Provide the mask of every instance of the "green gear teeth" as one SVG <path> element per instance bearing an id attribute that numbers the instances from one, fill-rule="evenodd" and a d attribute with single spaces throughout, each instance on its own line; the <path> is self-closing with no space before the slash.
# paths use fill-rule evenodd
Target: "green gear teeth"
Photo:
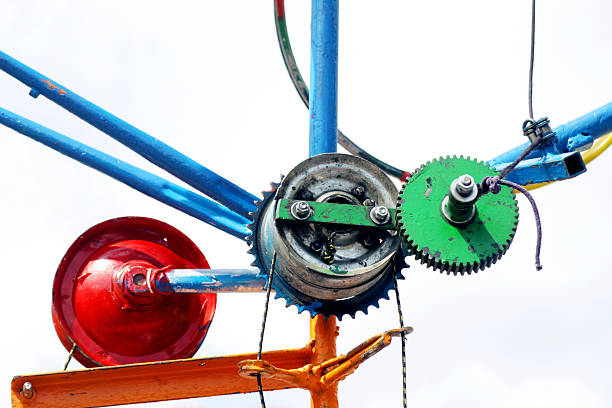
<path id="1" fill-rule="evenodd" d="M 478 182 L 487 176 L 495 176 L 497 172 L 484 163 L 468 157 L 447 156 L 435 159 L 420 167 L 403 186 L 398 198 L 398 230 L 409 253 L 426 266 L 444 272 L 463 275 L 482 270 L 497 262 L 510 246 L 518 223 L 518 208 L 516 200 L 510 188 L 504 186 L 499 194 L 488 194 L 481 197 L 476 202 L 477 213 L 473 221 L 462 227 L 452 226 L 442 217 L 440 207 L 443 199 L 448 193 L 451 181 L 464 174 L 469 174 Z"/>

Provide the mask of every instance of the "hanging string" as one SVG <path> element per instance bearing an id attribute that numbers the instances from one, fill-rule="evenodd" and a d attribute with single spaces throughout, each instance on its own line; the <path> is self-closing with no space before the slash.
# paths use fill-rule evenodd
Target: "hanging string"
<path id="1" fill-rule="evenodd" d="M 403 408 L 407 408 L 407 392 L 406 369 L 406 342 L 405 335 L 406 334 L 402 333 L 401 338 L 401 347 L 402 369 L 403 389 L 402 387 L 403 397 Z M 404 326 L 403 316 L 398 285 L 396 273 L 396 267 L 393 263 L 393 271 L 394 287 L 396 296 L 397 306 L 399 318 L 400 327 L 403 328 Z"/>
<path id="2" fill-rule="evenodd" d="M 271 290 L 271 285 L 273 278 L 276 260 L 277 255 L 275 250 L 272 260 L 267 284 L 266 293 L 266 297 L 261 327 L 257 357 L 258 360 L 261 360 L 263 343 L 268 310 Z M 261 379 L 261 374 L 257 373 L 257 379 L 258 389 L 262 408 L 266 408 L 266 407 Z"/>

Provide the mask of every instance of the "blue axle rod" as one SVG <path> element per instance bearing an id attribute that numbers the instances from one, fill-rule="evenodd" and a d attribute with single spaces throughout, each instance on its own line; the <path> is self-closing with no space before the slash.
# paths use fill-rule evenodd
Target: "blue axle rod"
<path id="1" fill-rule="evenodd" d="M 309 114 L 310 112 L 309 156 L 337 151 L 337 135 L 338 49 L 338 22 L 339 4 L 338 0 L 312 0 L 311 29 L 311 60 L 310 79 L 311 85 Z"/>
<path id="2" fill-rule="evenodd" d="M 0 108 L 0 123 L 22 134 L 86 165 L 112 177 L 143 193 L 232 235 L 242 239 L 250 235 L 250 231 L 246 226 L 250 221 L 218 203 L 203 197 L 182 187 L 88 146 L 4 109 Z"/>
<path id="3" fill-rule="evenodd" d="M 151 162 L 244 217 L 248 217 L 248 213 L 256 210 L 255 202 L 258 198 L 162 142 L 122 120 L 71 91 L 65 87 L 0 51 L 0 69 L 7 73 L 31 88 L 30 95 L 36 98 L 41 94 L 57 104 L 139 154 Z"/>
<path id="4" fill-rule="evenodd" d="M 175 269 L 164 272 L 166 282 L 155 282 L 155 287 L 163 291 L 171 291 L 177 293 L 226 293 L 249 292 L 261 292 L 265 290 L 266 283 L 265 279 L 258 278 L 259 270 L 249 269 Z"/>

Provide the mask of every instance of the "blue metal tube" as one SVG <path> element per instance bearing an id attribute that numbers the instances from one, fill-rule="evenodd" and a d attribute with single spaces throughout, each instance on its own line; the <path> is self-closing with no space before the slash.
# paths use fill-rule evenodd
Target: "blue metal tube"
<path id="1" fill-rule="evenodd" d="M 175 269 L 164 272 L 164 275 L 172 291 L 176 293 L 215 293 L 250 292 L 260 292 L 265 290 L 266 283 L 265 279 L 258 278 L 259 270 L 249 269 Z M 156 287 L 167 287 L 164 283 L 161 284 L 156 282 Z"/>
<path id="2" fill-rule="evenodd" d="M 311 29 L 311 61 L 310 80 L 311 84 L 310 99 L 310 125 L 309 156 L 337 151 L 337 112 L 338 72 L 338 22 L 339 0 L 312 0 Z"/>
<path id="3" fill-rule="evenodd" d="M 506 180 L 525 186 L 528 185 L 555 181 L 567 179 L 575 177 L 585 172 L 586 168 L 580 152 L 570 152 L 557 155 L 551 154 L 547 154 L 538 158 L 522 160 L 506 177 Z M 495 166 L 496 171 L 501 171 L 512 163 L 503 163 Z"/>
<path id="4" fill-rule="evenodd" d="M 86 165 L 112 177 L 143 193 L 232 235 L 242 239 L 250 235 L 250 231 L 246 226 L 250 221 L 221 205 L 184 188 L 88 146 L 11 112 L 0 108 L 0 123 L 22 134 Z"/>
<path id="5" fill-rule="evenodd" d="M 558 127 L 554 129 L 556 136 L 550 144 L 539 149 L 536 149 L 527 156 L 526 159 L 538 158 L 548 154 L 560 154 L 575 151 L 580 151 L 590 147 L 594 140 L 612 132 L 612 102 Z M 488 163 L 494 166 L 505 163 L 512 163 L 524 150 L 529 145 L 529 141 L 490 160 Z"/>
<path id="6" fill-rule="evenodd" d="M 122 120 L 71 91 L 65 87 L 0 51 L 0 69 L 7 73 L 31 88 L 30 95 L 36 97 L 41 94 L 131 149 L 159 167 L 167 171 L 225 206 L 241 215 L 248 217 L 248 213 L 256 210 L 254 203 L 258 198 L 162 142 Z"/>

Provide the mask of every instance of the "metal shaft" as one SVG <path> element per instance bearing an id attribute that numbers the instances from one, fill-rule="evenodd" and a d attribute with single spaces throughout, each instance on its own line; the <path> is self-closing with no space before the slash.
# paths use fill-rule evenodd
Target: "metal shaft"
<path id="1" fill-rule="evenodd" d="M 265 290 L 266 280 L 257 277 L 259 270 L 249 269 L 174 269 L 165 272 L 165 276 L 173 292 L 178 293 L 224 293 L 247 292 L 261 292 Z M 156 284 L 156 288 L 162 286 Z"/>

